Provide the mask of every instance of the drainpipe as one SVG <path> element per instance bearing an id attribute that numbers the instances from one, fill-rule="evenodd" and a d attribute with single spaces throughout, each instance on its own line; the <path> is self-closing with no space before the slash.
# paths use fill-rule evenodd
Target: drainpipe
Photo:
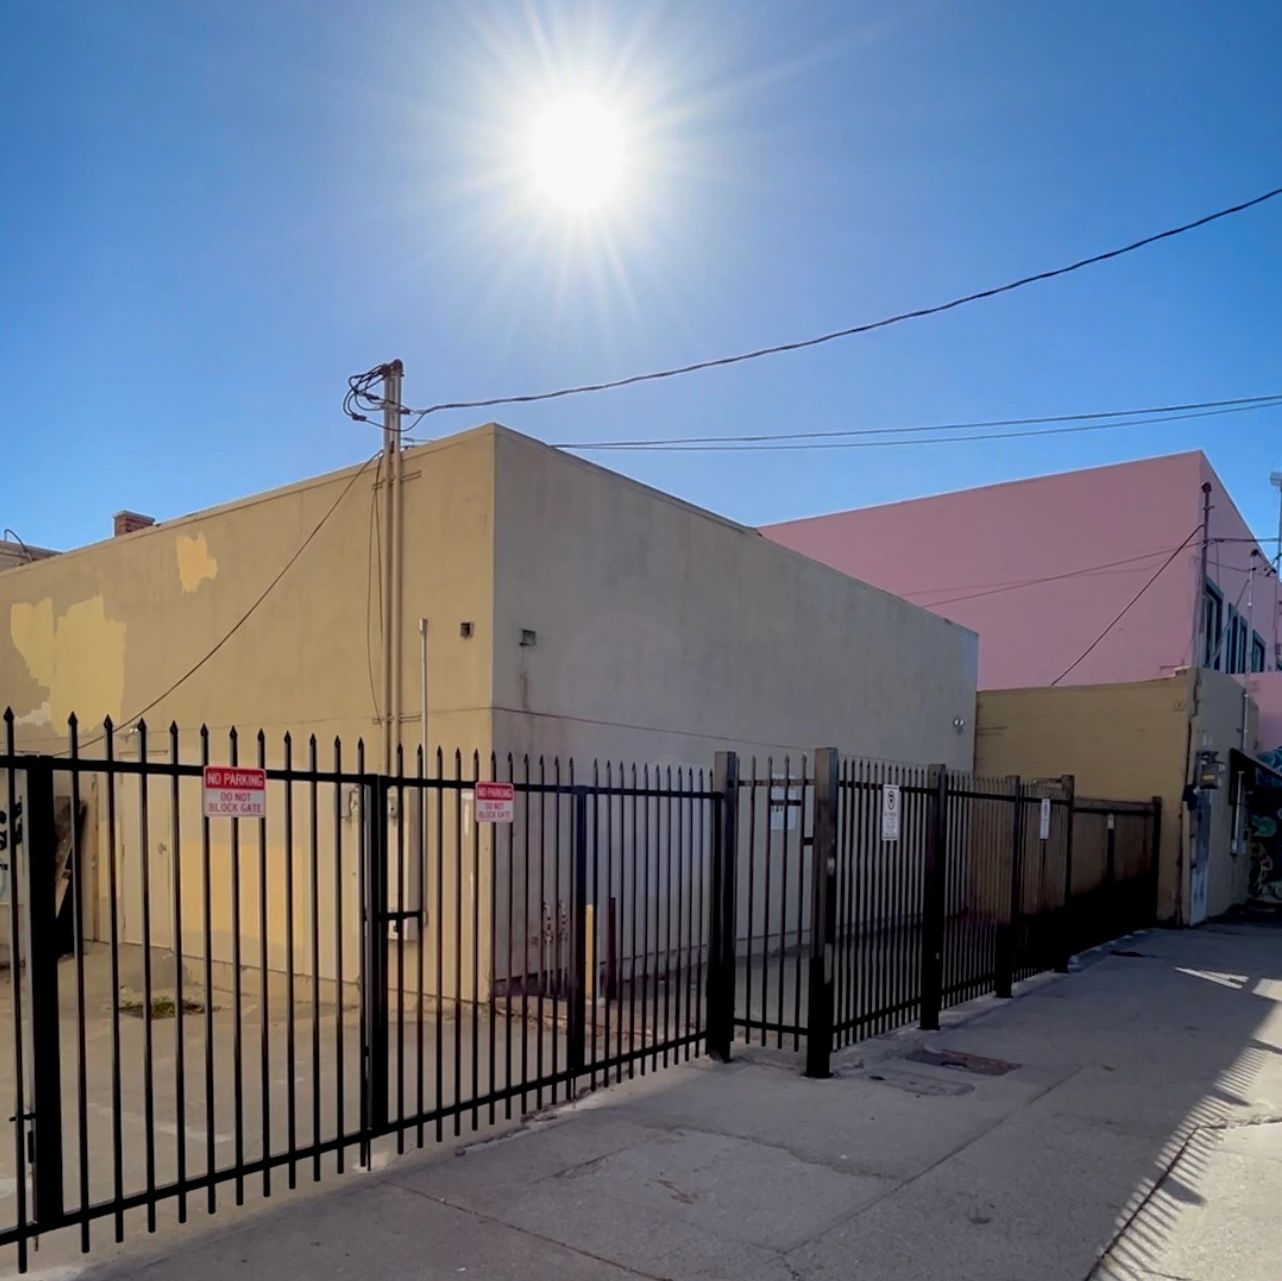
<path id="1" fill-rule="evenodd" d="M 428 771 L 428 677 L 429 673 L 428 638 L 428 620 L 421 617 L 418 621 L 418 629 L 420 640 L 420 730 L 421 748 L 424 764 L 424 770 Z"/>
<path id="2" fill-rule="evenodd" d="M 1199 728 L 1204 676 L 1202 669 L 1194 667 L 1189 670 L 1189 715 L 1186 730 L 1185 783 L 1184 801 L 1179 808 L 1181 819 L 1175 846 L 1176 857 L 1173 922 L 1178 925 L 1187 925 L 1186 913 L 1192 896 L 1192 867 L 1199 822 L 1203 815 L 1202 794 L 1189 792 L 1197 778 L 1197 748 L 1195 744 L 1195 733 Z"/>

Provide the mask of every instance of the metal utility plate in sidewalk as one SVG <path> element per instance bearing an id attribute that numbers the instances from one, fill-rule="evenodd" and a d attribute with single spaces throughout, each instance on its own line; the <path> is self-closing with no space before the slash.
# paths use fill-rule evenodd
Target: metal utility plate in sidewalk
<path id="1" fill-rule="evenodd" d="M 1001 1076 L 1019 1068 L 1019 1064 L 998 1059 L 944 1049 L 938 1049 L 922 1046 L 903 1056 L 909 1061 L 930 1066 L 952 1069 L 985 1076 Z"/>

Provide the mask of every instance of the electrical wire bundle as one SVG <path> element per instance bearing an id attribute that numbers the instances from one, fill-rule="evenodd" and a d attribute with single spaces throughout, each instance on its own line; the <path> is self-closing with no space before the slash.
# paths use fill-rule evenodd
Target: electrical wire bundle
<path id="1" fill-rule="evenodd" d="M 387 408 L 394 407 L 382 394 L 382 387 L 389 370 L 388 364 L 380 364 L 348 378 L 348 390 L 344 396 L 342 406 L 344 413 L 354 421 L 372 422 L 370 415 L 380 414 Z"/>

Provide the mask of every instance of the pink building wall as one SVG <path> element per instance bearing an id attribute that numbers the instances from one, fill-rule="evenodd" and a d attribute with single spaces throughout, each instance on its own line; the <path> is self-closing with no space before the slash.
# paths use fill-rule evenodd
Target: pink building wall
<path id="1" fill-rule="evenodd" d="M 1207 459 L 1200 452 L 1194 455 L 1199 459 L 1203 481 L 1211 482 L 1210 546 L 1208 550 L 1208 577 L 1220 587 L 1227 605 L 1233 602 L 1265 642 L 1267 667 L 1264 684 L 1270 687 L 1262 696 L 1261 711 L 1273 701 L 1276 682 L 1269 682 L 1266 677 L 1277 665 L 1278 642 L 1282 637 L 1279 609 L 1282 605 L 1277 578 L 1271 560 L 1277 548 L 1262 549 Z M 1250 572 L 1253 551 L 1259 553 L 1254 559 L 1255 572 Z"/>
<path id="2" fill-rule="evenodd" d="M 1251 695 L 1257 706 L 1258 714 L 1256 744 L 1261 753 L 1273 752 L 1280 754 L 1276 759 L 1282 764 L 1282 672 L 1275 671 L 1252 676 L 1250 680 Z"/>
<path id="3" fill-rule="evenodd" d="M 1182 542 L 1188 543 L 1114 629 L 1059 683 L 1088 684 L 1141 680 L 1162 676 L 1201 658 L 1201 639 L 1193 634 L 1199 616 L 1202 482 L 1211 482 L 1210 576 L 1220 584 L 1227 606 L 1236 600 L 1245 615 L 1247 571 L 1253 542 L 1248 527 L 1202 453 L 1193 452 L 1009 483 L 764 527 L 763 534 L 793 549 L 918 603 L 980 633 L 980 688 L 1048 686 L 1074 663 Z M 1261 573 L 1254 579 L 1254 626 L 1265 640 L 1272 667 L 1277 613 L 1276 580 Z"/>

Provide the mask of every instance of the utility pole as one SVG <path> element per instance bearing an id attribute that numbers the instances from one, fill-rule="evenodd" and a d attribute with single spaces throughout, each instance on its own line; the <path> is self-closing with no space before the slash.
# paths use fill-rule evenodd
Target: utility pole
<path id="1" fill-rule="evenodd" d="M 1279 488 L 1279 512 L 1278 539 L 1273 560 L 1274 572 L 1273 648 L 1274 668 L 1282 667 L 1282 647 L 1279 643 L 1279 610 L 1282 610 L 1282 595 L 1279 588 L 1279 581 L 1282 577 L 1282 472 L 1273 472 L 1270 476 L 1270 483 Z"/>
<path id="2" fill-rule="evenodd" d="M 383 515 L 385 553 L 383 571 L 383 773 L 391 773 L 395 762 L 395 751 L 400 739 L 401 675 L 400 597 L 402 580 L 400 535 L 402 528 L 401 497 L 401 417 L 403 364 L 398 358 L 382 366 L 383 386 L 382 391 L 384 440 L 382 461 L 386 498 Z"/>
<path id="3" fill-rule="evenodd" d="M 1206 586 L 1208 573 L 1210 501 L 1212 486 L 1210 482 L 1204 482 L 1200 488 L 1203 496 L 1202 511 L 1202 535 L 1200 555 L 1200 574 L 1196 589 L 1197 606 L 1194 611 L 1194 635 L 1191 649 L 1190 666 L 1194 668 L 1206 665 L 1204 651 L 1199 659 L 1199 646 L 1204 644 L 1209 616 L 1210 601 Z"/>

